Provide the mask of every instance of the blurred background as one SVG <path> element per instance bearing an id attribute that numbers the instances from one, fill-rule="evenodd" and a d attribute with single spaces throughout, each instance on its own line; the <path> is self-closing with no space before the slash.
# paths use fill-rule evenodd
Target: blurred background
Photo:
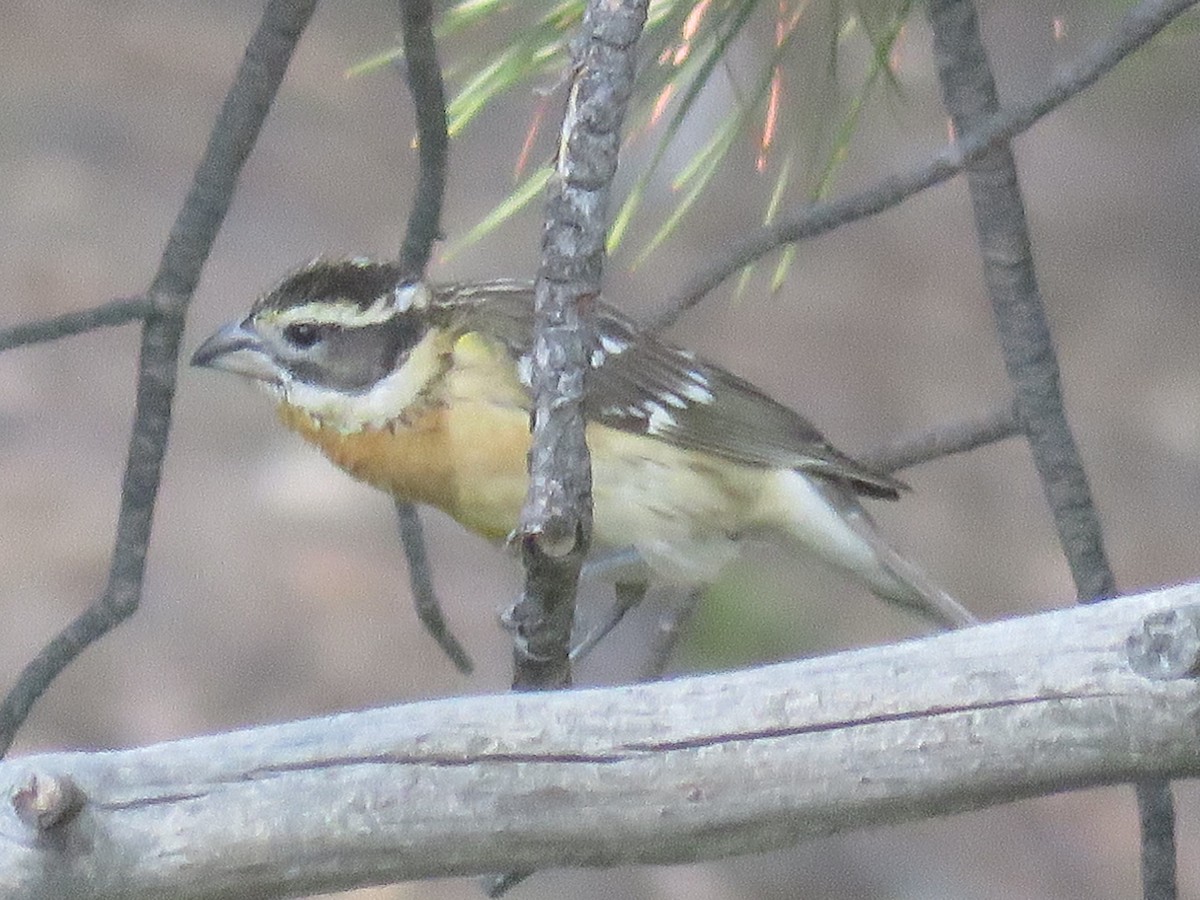
<path id="1" fill-rule="evenodd" d="M 129 746 L 236 727 L 417 699 L 506 689 L 511 655 L 495 616 L 518 592 L 517 563 L 436 513 L 425 515 L 437 585 L 450 621 L 478 664 L 473 677 L 460 677 L 415 623 L 390 501 L 344 476 L 276 424 L 264 397 L 229 378 L 183 370 L 141 611 L 72 665 L 38 704 L 12 752 Z M 1041 283 L 1059 350 L 1069 413 L 1086 462 L 1120 586 L 1129 590 L 1200 578 L 1200 366 L 1200 262 L 1200 58 L 1191 32 L 1160 40 L 1016 142 Z M 261 5 L 230 2 L 9 0 L 0 32 L 0 327 L 90 306 L 146 287 Z M 738 298 L 723 289 L 675 328 L 672 336 L 747 377 L 810 417 L 851 454 L 933 425 L 998 408 L 1009 396 L 982 286 L 965 188 L 957 180 L 882 215 L 801 246 L 782 290 L 769 294 L 770 264 L 759 269 Z M 394 2 L 324 3 L 304 37 L 194 299 L 184 353 L 287 270 L 319 254 L 395 254 L 415 177 L 410 104 L 400 79 L 389 71 L 347 80 L 345 69 L 396 40 Z M 513 898 L 1122 898 L 1138 894 L 1137 826 L 1132 788 L 1085 791 L 948 818 L 828 838 L 776 853 L 694 866 L 541 873 L 514 891 Z M 104 586 L 131 416 L 137 337 L 132 326 L 0 354 L 0 688 Z M 1072 588 L 1025 445 L 1014 440 L 906 472 L 915 491 L 900 504 L 872 507 L 893 541 L 985 619 L 1019 615 L 1072 602 Z M 765 550 L 753 552 L 708 599 L 674 671 L 712 670 L 884 642 L 921 633 L 921 626 L 839 579 Z M 772 181 L 755 172 L 756 142 L 748 135 L 695 215 L 646 263 L 631 269 L 632 251 L 614 259 L 605 275 L 610 298 L 637 314 L 660 302 L 740 231 L 758 224 Z M 869 103 L 836 191 L 847 192 L 925 160 L 947 137 L 920 13 L 898 45 L 900 90 Z M 981 16 L 1003 98 L 1013 102 L 1039 93 L 1053 69 L 1108 33 L 1119 12 L 1111 3 L 989 3 Z M 508 95 L 453 144 L 444 230 L 460 236 L 506 196 L 537 97 L 528 89 Z M 537 203 L 503 230 L 433 266 L 439 279 L 534 275 L 541 216 Z M 584 683 L 622 683 L 634 675 L 660 607 L 651 602 L 597 651 L 578 674 Z M 1178 783 L 1181 896 L 1200 897 L 1200 792 Z M 362 890 L 356 900 L 480 897 L 475 881 L 463 879 Z M 647 196 L 648 223 L 635 225 L 628 242 L 644 241 L 667 213 L 667 175 L 695 149 L 686 136 Z M 643 140 L 625 157 L 624 187 L 654 148 Z M 734 90 L 706 94 L 705 115 L 725 116 Z"/>

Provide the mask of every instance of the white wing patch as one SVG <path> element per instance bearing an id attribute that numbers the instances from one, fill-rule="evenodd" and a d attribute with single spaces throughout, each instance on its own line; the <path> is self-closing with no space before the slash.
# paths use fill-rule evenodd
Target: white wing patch
<path id="1" fill-rule="evenodd" d="M 652 435 L 657 435 L 676 427 L 677 423 L 674 417 L 666 408 L 656 401 L 648 401 L 644 403 L 645 412 L 648 416 L 647 432 Z"/>
<path id="2" fill-rule="evenodd" d="M 431 293 L 427 285 L 422 282 L 411 282 L 397 285 L 392 292 L 392 303 L 390 307 L 392 311 L 404 312 L 413 309 L 424 309 L 429 307 L 431 297 Z"/>
<path id="3" fill-rule="evenodd" d="M 599 339 L 602 350 L 606 354 L 615 356 L 620 354 L 627 350 L 629 346 L 627 342 L 608 334 L 601 334 Z"/>
<path id="4" fill-rule="evenodd" d="M 701 373 L 693 371 L 689 382 L 683 386 L 680 393 L 687 399 L 696 403 L 707 404 L 713 402 L 714 395 L 708 386 L 708 381 Z"/>
<path id="5" fill-rule="evenodd" d="M 533 378 L 533 358 L 531 354 L 526 353 L 521 355 L 517 361 L 517 373 L 519 382 L 527 388 L 532 388 Z"/>

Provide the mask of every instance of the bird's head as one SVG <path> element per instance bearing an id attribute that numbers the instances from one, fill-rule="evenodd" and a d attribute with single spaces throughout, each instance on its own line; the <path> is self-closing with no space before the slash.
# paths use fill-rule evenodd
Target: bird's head
<path id="1" fill-rule="evenodd" d="M 425 346 L 430 327 L 430 292 L 424 283 L 405 280 L 397 266 L 358 259 L 334 262 L 319 260 L 292 274 L 255 302 L 246 318 L 223 326 L 201 344 L 192 357 L 192 365 L 232 372 L 257 382 L 284 403 L 306 412 L 320 423 L 351 431 L 367 426 L 381 427 L 404 411 L 416 397 L 424 383 L 417 373 L 430 374 L 436 369 L 437 349 Z M 422 366 L 409 365 L 419 359 Z"/>

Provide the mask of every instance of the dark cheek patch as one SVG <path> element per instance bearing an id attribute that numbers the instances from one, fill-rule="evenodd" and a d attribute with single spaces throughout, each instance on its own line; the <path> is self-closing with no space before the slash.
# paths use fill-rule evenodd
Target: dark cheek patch
<path id="1" fill-rule="evenodd" d="M 337 329 L 329 332 L 321 342 L 294 361 L 291 366 L 293 374 L 302 381 L 351 393 L 363 393 L 393 371 L 424 334 L 424 329 L 414 316 L 398 315 L 382 323 Z"/>
<path id="2" fill-rule="evenodd" d="M 394 370 L 402 359 L 424 336 L 425 331 L 417 317 L 411 314 L 400 314 L 375 327 L 383 330 L 385 337 L 380 360 L 384 373 Z"/>

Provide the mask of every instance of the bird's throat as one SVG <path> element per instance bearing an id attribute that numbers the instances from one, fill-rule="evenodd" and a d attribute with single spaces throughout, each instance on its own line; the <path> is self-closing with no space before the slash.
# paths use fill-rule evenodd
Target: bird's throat
<path id="1" fill-rule="evenodd" d="M 324 425 L 303 410 L 285 403 L 278 407 L 282 422 L 322 450 L 334 463 L 354 477 L 386 491 L 398 500 L 435 505 L 471 530 L 491 540 L 503 540 L 516 525 L 527 484 L 525 463 L 529 442 L 527 416 L 518 410 L 481 404 L 454 407 L 430 406 L 419 414 L 378 427 L 367 427 L 351 433 Z M 506 443 L 516 443 L 511 449 L 497 446 Z"/>

